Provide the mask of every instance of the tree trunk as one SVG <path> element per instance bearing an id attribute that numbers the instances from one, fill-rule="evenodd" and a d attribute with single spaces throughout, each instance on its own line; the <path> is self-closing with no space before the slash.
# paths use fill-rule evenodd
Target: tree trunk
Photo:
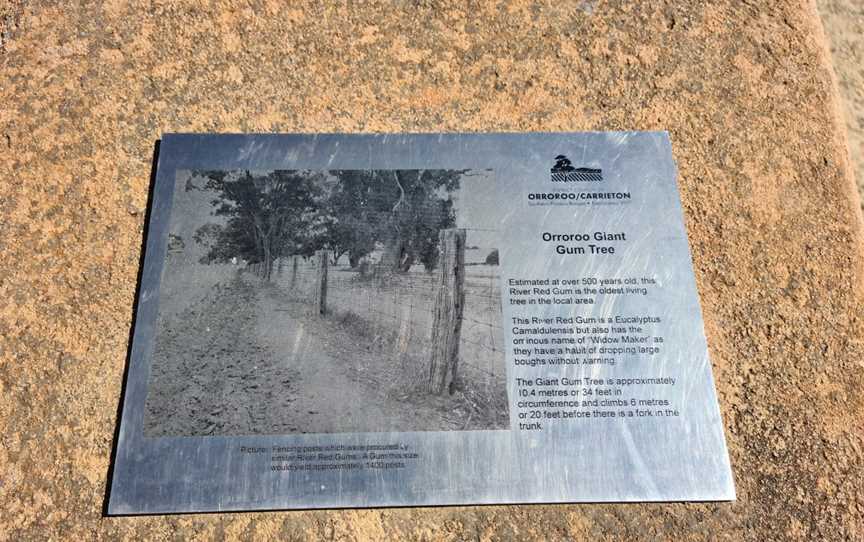
<path id="1" fill-rule="evenodd" d="M 359 264 L 361 257 L 358 253 L 351 251 L 353 252 L 349 252 L 349 264 L 352 269 L 356 268 Z"/>
<path id="2" fill-rule="evenodd" d="M 399 267 L 402 249 L 402 243 L 397 233 L 392 233 L 385 243 L 380 264 L 382 268 L 389 270 L 396 271 Z"/>
<path id="3" fill-rule="evenodd" d="M 408 250 L 407 244 L 405 240 L 399 232 L 393 231 L 385 242 L 384 250 L 382 256 L 381 267 L 389 272 L 404 272 L 408 270 L 413 263 L 413 257 Z"/>

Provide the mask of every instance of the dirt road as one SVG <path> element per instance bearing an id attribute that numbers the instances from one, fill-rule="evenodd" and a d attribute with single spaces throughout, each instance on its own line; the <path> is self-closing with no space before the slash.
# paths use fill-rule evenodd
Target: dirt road
<path id="1" fill-rule="evenodd" d="M 161 327 L 156 343 L 146 404 L 144 429 L 146 436 L 192 435 L 233 435 L 238 434 L 295 431 L 288 421 L 278 413 L 290 409 L 294 398 L 290 395 L 298 375 L 291 368 L 275 363 L 271 351 L 253 338 L 259 311 L 259 292 L 238 277 L 226 284 L 216 284 L 204 299 L 183 311 L 173 327 Z"/>
<path id="2" fill-rule="evenodd" d="M 460 420 L 453 418 L 448 398 L 416 397 L 406 393 L 401 401 L 387 386 L 385 375 L 371 374 L 369 368 L 382 366 L 374 351 L 357 345 L 357 338 L 333 323 L 310 314 L 308 305 L 293 302 L 274 286 L 260 284 L 257 279 L 239 273 L 226 284 L 217 284 L 204 299 L 184 311 L 172 329 L 161 329 L 155 350 L 145 416 L 146 436 L 272 434 L 438 430 L 460 429 Z"/>

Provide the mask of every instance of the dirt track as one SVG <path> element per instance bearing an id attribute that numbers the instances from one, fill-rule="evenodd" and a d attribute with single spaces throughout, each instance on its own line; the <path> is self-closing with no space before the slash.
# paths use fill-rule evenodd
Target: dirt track
<path id="1" fill-rule="evenodd" d="M 230 435 L 297 431 L 291 419 L 283 414 L 291 411 L 292 390 L 297 388 L 298 373 L 293 368 L 277 363 L 267 347 L 250 340 L 259 316 L 258 291 L 238 278 L 229 283 L 216 286 L 205 298 L 182 313 L 176 328 L 162 328 L 155 348 L 145 418 L 145 435 L 150 436 L 187 435 Z"/>
<path id="2" fill-rule="evenodd" d="M 170 436 L 362 432 L 460 429 L 466 422 L 446 415 L 458 398 L 428 397 L 421 393 L 395 395 L 381 367 L 380 353 L 358 345 L 359 338 L 338 325 L 310 315 L 308 305 L 293 302 L 273 285 L 261 285 L 256 278 L 239 273 L 229 282 L 216 285 L 205 298 L 182 312 L 173 325 L 162 328 L 156 342 L 145 419 L 146 436 Z"/>

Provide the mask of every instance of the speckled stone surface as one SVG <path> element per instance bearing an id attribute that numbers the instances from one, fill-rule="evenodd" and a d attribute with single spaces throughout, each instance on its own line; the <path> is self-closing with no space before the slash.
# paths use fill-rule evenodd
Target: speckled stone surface
<path id="1" fill-rule="evenodd" d="M 864 0 L 818 0 L 817 4 L 830 46 L 831 54 L 839 85 L 845 115 L 851 159 L 859 192 L 864 198 Z"/>
<path id="2" fill-rule="evenodd" d="M 637 1 L 332 3 L 263 1 L 132 3 L 114 2 L 12 2 L 0 7 L 0 254 L 0 540 L 55 539 L 163 539 L 494 540 L 669 539 L 680 540 L 863 539 L 864 535 L 864 263 L 861 224 L 825 41 L 813 4 L 803 1 Z M 737 503 L 576 506 L 510 506 L 105 518 L 101 514 L 129 335 L 154 142 L 165 131 L 335 132 L 589 130 L 670 130 L 714 368 L 739 495 Z"/>

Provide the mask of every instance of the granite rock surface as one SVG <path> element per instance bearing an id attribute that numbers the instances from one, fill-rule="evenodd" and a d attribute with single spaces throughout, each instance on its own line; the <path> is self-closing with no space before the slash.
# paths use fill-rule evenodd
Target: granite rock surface
<path id="1" fill-rule="evenodd" d="M 795 0 L 501 2 L 411 1 L 374 2 L 184 1 L 177 0 L 78 2 L 12 0 L 0 8 L 0 420 L 0 540 L 67 539 L 501 540 L 796 540 L 864 538 L 864 252 L 861 223 L 826 42 L 812 2 Z M 718 392 L 739 495 L 735 503 L 468 507 L 103 518 L 102 507 L 128 344 L 155 140 L 164 132 L 363 132 L 641 130 L 670 131 Z"/>

